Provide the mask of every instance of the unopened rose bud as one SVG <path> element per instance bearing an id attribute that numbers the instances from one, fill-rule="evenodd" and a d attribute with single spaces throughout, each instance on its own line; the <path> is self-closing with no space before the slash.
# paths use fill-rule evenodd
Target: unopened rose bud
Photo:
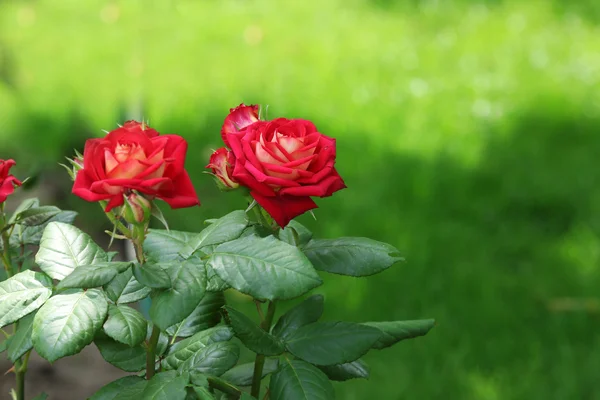
<path id="1" fill-rule="evenodd" d="M 235 189 L 239 187 L 239 185 L 232 177 L 234 161 L 235 162 L 233 153 L 225 148 L 220 148 L 213 153 L 210 158 L 209 163 L 205 168 L 210 168 L 220 189 L 226 191 Z"/>
<path id="2" fill-rule="evenodd" d="M 151 210 L 152 206 L 149 200 L 142 196 L 135 193 L 132 193 L 126 196 L 126 200 L 124 206 L 124 212 L 123 216 L 128 223 L 135 225 L 141 225 L 146 224 L 149 220 L 151 216 Z"/>

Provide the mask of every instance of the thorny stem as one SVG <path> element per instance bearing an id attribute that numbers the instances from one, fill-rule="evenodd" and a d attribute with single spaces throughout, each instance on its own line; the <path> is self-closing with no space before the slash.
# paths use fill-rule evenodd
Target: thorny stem
<path id="1" fill-rule="evenodd" d="M 14 369 L 16 377 L 16 390 L 17 400 L 25 400 L 25 375 L 27 371 L 28 363 L 31 352 L 31 350 L 24 355 L 21 361 L 17 361 L 14 366 Z"/>
<path id="2" fill-rule="evenodd" d="M 258 399 L 260 395 L 260 388 L 265 360 L 265 354 L 257 354 L 255 361 L 254 369 L 251 392 L 251 395 Z M 265 318 L 261 319 L 261 323 L 260 325 L 262 329 L 268 332 L 269 331 L 274 317 L 275 311 L 275 302 L 270 300 L 268 307 L 267 313 Z"/>

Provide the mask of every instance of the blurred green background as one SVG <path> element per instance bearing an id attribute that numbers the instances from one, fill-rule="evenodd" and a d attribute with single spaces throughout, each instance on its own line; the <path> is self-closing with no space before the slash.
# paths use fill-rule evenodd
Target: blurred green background
<path id="1" fill-rule="evenodd" d="M 71 182 L 56 163 L 91 136 L 99 136 L 127 118 L 144 116 L 161 133 L 179 133 L 189 141 L 187 166 L 204 205 L 200 208 L 168 213 L 172 229 L 201 230 L 203 220 L 245 205 L 239 196 L 218 192 L 209 176 L 201 174 L 211 150 L 221 146 L 219 128 L 229 108 L 242 102 L 269 104 L 269 115 L 312 119 L 323 133 L 338 138 L 338 170 L 349 188 L 319 202 L 317 221 L 305 216 L 300 219 L 321 237 L 366 236 L 393 243 L 408 260 L 371 279 L 328 278 L 322 290 L 326 295 L 326 318 L 358 321 L 436 317 L 439 325 L 426 336 L 365 357 L 372 368 L 370 381 L 354 381 L 336 386 L 339 399 L 600 399 L 600 269 L 600 5 L 599 1 L 516 1 L 322 0 L 318 1 L 228 0 L 28 1 L 0 0 L 0 157 L 17 159 L 17 176 L 35 175 L 46 197 L 63 207 L 82 211 L 77 223 L 92 232 L 107 229 L 96 206 L 69 195 Z"/>

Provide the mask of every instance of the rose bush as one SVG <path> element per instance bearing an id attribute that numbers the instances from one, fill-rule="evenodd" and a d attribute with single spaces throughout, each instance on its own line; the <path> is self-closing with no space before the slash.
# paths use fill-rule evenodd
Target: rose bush
<path id="1" fill-rule="evenodd" d="M 90 139 L 86 141 L 83 157 L 83 168 L 77 172 L 73 189 L 74 194 L 88 201 L 109 200 L 106 209 L 108 213 L 112 208 L 123 205 L 124 195 L 134 190 L 145 195 L 151 199 L 156 197 L 166 202 L 173 208 L 180 208 L 198 205 L 199 201 L 188 174 L 184 168 L 187 146 L 187 142 L 179 135 L 162 135 L 145 124 L 134 121 L 128 121 L 121 127 L 108 133 L 104 138 Z"/>
<path id="2" fill-rule="evenodd" d="M 16 163 L 13 159 L 5 160 L 0 160 L 0 204 L 6 201 L 7 197 L 13 193 L 16 186 L 19 186 L 23 183 L 17 179 L 17 178 L 10 174 L 10 170 Z"/>
<path id="3" fill-rule="evenodd" d="M 242 104 L 231 111 L 225 121 L 221 132 L 225 143 L 231 149 L 233 169 L 227 179 L 249 188 L 251 196 L 272 216 L 279 226 L 284 227 L 295 217 L 318 206 L 310 197 L 326 197 L 347 186 L 335 169 L 336 149 L 335 140 L 319 132 L 313 123 L 307 120 L 279 118 L 269 121 L 258 120 L 257 106 L 246 106 Z M 227 151 L 221 148 L 218 153 L 222 154 Z"/>
<path id="4" fill-rule="evenodd" d="M 179 135 L 163 135 L 139 122 L 130 121 L 101 139 L 87 140 L 83 157 L 79 152 L 65 167 L 75 181 L 73 192 L 86 200 L 100 201 L 114 230 L 105 232 L 114 240 L 128 240 L 135 251 L 135 260 L 118 260 L 73 224 L 76 213 L 40 203 L 36 198 L 24 199 L 11 216 L 0 203 L 2 262 L 6 281 L 0 274 L 0 353 L 7 352 L 15 378 L 12 399 L 25 400 L 25 376 L 32 351 L 51 362 L 76 354 L 94 343 L 105 361 L 131 375 L 109 383 L 88 399 L 115 399 L 215 400 L 219 399 L 328 400 L 336 398 L 332 382 L 370 377 L 364 355 L 428 333 L 435 323 L 433 319 L 365 322 L 321 321 L 326 299 L 320 294 L 309 296 L 285 312 L 276 313 L 280 303 L 304 296 L 324 283 L 321 274 L 330 273 L 358 278 L 377 274 L 403 260 L 398 249 L 389 244 L 362 237 L 316 238 L 306 226 L 290 219 L 316 206 L 310 197 L 325 197 L 346 186 L 334 167 L 336 151 L 334 140 L 318 132 L 311 122 L 299 119 L 258 120 L 258 107 L 240 105 L 225 120 L 222 131 L 227 147 L 213 152 L 209 164 L 220 188 L 251 194 L 250 207 L 207 220 L 199 233 L 171 230 L 152 198 L 161 198 L 174 207 L 194 206 L 199 202 L 184 167 L 187 144 Z M 4 199 L 21 183 L 8 173 L 14 161 L 0 161 L 0 191 Z M 259 323 L 229 303 L 223 291 L 238 291 L 240 301 L 254 301 Z M 147 316 L 140 313 L 133 304 L 146 299 L 150 304 Z M 242 348 L 255 355 L 253 362 L 240 364 Z M 152 215 L 165 225 L 165 229 L 150 228 Z M 269 375 L 266 396 L 264 380 Z"/>

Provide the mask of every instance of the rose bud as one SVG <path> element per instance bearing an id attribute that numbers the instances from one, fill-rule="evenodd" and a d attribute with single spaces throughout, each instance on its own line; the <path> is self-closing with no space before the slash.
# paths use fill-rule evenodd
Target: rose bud
<path id="1" fill-rule="evenodd" d="M 144 197 L 135 193 L 129 193 L 126 197 L 124 208 L 123 215 L 126 221 L 131 224 L 138 225 L 143 225 L 147 223 L 150 219 L 152 206 L 150 201 Z"/>
<path id="2" fill-rule="evenodd" d="M 228 134 L 237 132 L 258 121 L 259 121 L 258 115 L 259 105 L 251 105 L 247 106 L 242 103 L 238 107 L 230 109 L 230 113 L 225 119 L 224 123 L 221 130 L 221 136 L 226 146 L 229 146 L 227 139 Z"/>
<path id="3" fill-rule="evenodd" d="M 224 148 L 220 148 L 211 155 L 209 163 L 205 168 L 210 168 L 219 188 L 222 190 L 226 191 L 238 188 L 239 184 L 232 179 L 233 165 L 235 161 L 233 153 Z"/>
<path id="4" fill-rule="evenodd" d="M 87 201 L 96 201 L 109 200 L 104 211 L 108 212 L 115 207 L 123 205 L 125 194 L 133 190 L 151 197 L 156 197 L 166 202 L 173 208 L 191 207 L 200 204 L 192 183 L 184 167 L 188 143 L 179 135 L 161 135 L 146 125 L 135 121 L 128 121 L 121 127 L 108 133 L 104 138 L 90 139 L 86 141 L 83 157 L 83 168 L 77 173 L 72 192 Z"/>
<path id="5" fill-rule="evenodd" d="M 312 122 L 305 120 L 279 118 L 271 121 L 258 121 L 234 133 L 228 133 L 226 138 L 234 158 L 234 165 L 232 179 L 251 190 L 251 195 L 273 218 L 279 226 L 284 227 L 295 217 L 317 207 L 311 196 L 322 197 L 329 196 L 347 186 L 334 167 L 336 155 L 336 144 L 334 139 L 320 133 Z"/>
<path id="6" fill-rule="evenodd" d="M 13 159 L 5 160 L 0 159 L 0 203 L 4 203 L 9 195 L 11 195 L 14 191 L 15 187 L 21 186 L 22 182 L 8 172 L 16 163 Z"/>

